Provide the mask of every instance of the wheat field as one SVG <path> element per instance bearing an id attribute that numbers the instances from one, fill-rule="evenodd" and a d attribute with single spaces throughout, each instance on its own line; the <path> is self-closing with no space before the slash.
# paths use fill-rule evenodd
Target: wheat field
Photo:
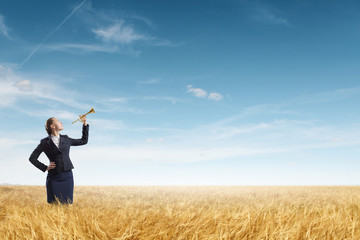
<path id="1" fill-rule="evenodd" d="M 44 186 L 0 186 L 0 239 L 139 239 L 306 239 L 360 239 L 359 217 L 360 213 L 360 187 L 242 187 L 219 186 L 207 187 L 201 186 L 197 187 L 179 186 L 174 187 L 146 186 L 121 186 L 117 187 L 93 186 L 76 186 L 74 193 L 74 205 L 51 205 L 46 203 L 46 191 Z"/>

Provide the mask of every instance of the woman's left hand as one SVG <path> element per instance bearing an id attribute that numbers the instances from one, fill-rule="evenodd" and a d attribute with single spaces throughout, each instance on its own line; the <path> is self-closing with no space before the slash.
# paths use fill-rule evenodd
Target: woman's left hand
<path id="1" fill-rule="evenodd" d="M 82 123 L 83 121 L 83 125 L 86 126 L 87 124 L 87 119 L 86 115 L 79 115 L 79 117 L 81 121 Z"/>

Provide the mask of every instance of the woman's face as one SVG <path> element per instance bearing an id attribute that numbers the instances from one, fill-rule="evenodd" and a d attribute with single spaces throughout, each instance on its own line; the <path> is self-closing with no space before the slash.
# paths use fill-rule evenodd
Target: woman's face
<path id="1" fill-rule="evenodd" d="M 59 131 L 63 130 L 63 127 L 62 122 L 61 122 L 56 118 L 54 118 L 53 121 L 52 125 L 54 126 L 54 130 Z"/>

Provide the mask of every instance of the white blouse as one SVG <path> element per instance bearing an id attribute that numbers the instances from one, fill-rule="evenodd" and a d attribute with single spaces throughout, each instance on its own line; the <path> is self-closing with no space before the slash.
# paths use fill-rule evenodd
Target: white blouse
<path id="1" fill-rule="evenodd" d="M 52 135 L 51 134 L 51 138 L 55 145 L 59 148 L 60 138 L 60 134 L 59 137 Z"/>

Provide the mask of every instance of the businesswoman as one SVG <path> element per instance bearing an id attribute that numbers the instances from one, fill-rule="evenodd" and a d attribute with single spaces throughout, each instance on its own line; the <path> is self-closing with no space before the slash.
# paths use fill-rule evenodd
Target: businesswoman
<path id="1" fill-rule="evenodd" d="M 29 161 L 36 167 L 44 172 L 48 171 L 46 182 L 47 196 L 47 203 L 55 203 L 58 201 L 65 204 L 73 204 L 73 191 L 74 185 L 72 169 L 74 168 L 69 156 L 70 146 L 77 146 L 86 144 L 88 141 L 89 126 L 86 121 L 86 116 L 80 114 L 80 118 L 83 123 L 82 130 L 82 139 L 73 139 L 65 135 L 60 135 L 59 132 L 64 129 L 61 121 L 54 117 L 50 118 L 46 121 L 45 128 L 48 134 L 48 137 L 42 139 L 30 156 Z M 47 166 L 39 161 L 38 158 L 43 151 L 49 159 L 50 164 Z"/>

